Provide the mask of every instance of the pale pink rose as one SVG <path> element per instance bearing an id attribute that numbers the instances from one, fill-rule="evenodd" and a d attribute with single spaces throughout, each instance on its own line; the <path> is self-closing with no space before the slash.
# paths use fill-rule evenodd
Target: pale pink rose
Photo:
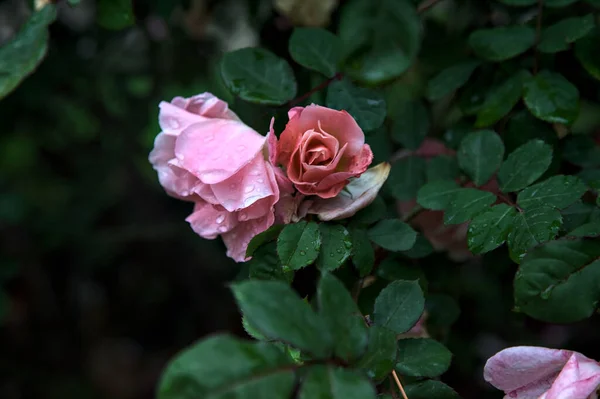
<path id="1" fill-rule="evenodd" d="M 288 113 L 289 121 L 281 134 L 277 148 L 277 161 L 284 167 L 288 177 L 300 193 L 307 195 L 315 195 L 322 198 L 331 198 L 337 196 L 348 183 L 350 179 L 361 175 L 368 167 L 372 161 L 373 155 L 370 148 L 365 142 L 364 134 L 354 119 L 346 111 L 339 111 L 313 104 L 304 108 L 300 107 L 292 108 Z"/>
<path id="2" fill-rule="evenodd" d="M 220 235 L 227 247 L 227 255 L 239 262 L 246 260 L 245 252 L 249 242 L 253 237 L 269 228 L 275 221 L 274 206 L 279 200 L 279 183 L 287 190 L 291 190 L 291 183 L 273 167 L 267 159 L 266 138 L 239 120 L 236 114 L 229 110 L 227 104 L 208 92 L 187 99 L 179 97 L 174 98 L 171 103 L 161 102 L 159 120 L 162 131 L 157 137 L 149 159 L 158 174 L 160 183 L 171 196 L 196 203 L 193 213 L 186 219 L 197 234 L 207 239 L 213 239 Z"/>
<path id="3" fill-rule="evenodd" d="M 524 399 L 586 399 L 597 398 L 597 391 L 600 385 L 600 365 L 597 361 L 590 359 L 579 353 L 566 350 L 560 350 L 538 347 L 520 346 L 506 349 L 498 353 L 488 360 L 484 369 L 484 379 L 497 388 L 505 392 L 505 398 Z"/>
<path id="4" fill-rule="evenodd" d="M 468 223 L 456 225 L 444 225 L 444 211 L 424 210 L 410 220 L 410 224 L 421 232 L 428 240 L 436 251 L 446 251 L 451 259 L 458 262 L 463 261 L 472 257 L 472 253 L 468 250 L 467 241 Z M 403 150 L 396 154 L 394 158 L 399 159 L 411 155 L 415 155 L 427 159 L 441 155 L 455 155 L 454 151 L 448 148 L 439 140 L 427 138 L 423 143 L 420 148 L 413 152 L 408 150 Z M 398 201 L 397 204 L 398 213 L 403 217 L 409 215 L 417 205 L 416 200 L 409 201 Z M 500 192 L 495 176 L 488 183 L 478 188 L 496 194 Z M 469 182 L 463 187 L 476 187 L 473 183 Z"/>

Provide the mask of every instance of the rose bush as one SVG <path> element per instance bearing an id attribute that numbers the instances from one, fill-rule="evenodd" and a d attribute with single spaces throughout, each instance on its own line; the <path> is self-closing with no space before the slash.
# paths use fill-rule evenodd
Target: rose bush
<path id="1" fill-rule="evenodd" d="M 600 385 L 600 364 L 596 361 L 588 358 L 577 352 L 539 347 L 520 346 L 502 350 L 487 361 L 484 370 L 484 378 L 495 387 L 504 391 L 507 398 L 522 399 L 580 399 L 597 398 L 597 390 Z"/>
<path id="2" fill-rule="evenodd" d="M 228 248 L 227 255 L 238 261 L 244 261 L 246 248 L 252 237 L 266 230 L 275 222 L 274 205 L 279 200 L 280 192 L 274 169 L 265 156 L 266 138 L 243 123 L 228 107 L 226 103 L 209 93 L 205 93 L 186 99 L 177 96 L 171 103 L 164 102 L 160 104 L 159 121 L 162 131 L 157 137 L 149 159 L 157 173 L 161 184 L 169 194 L 177 198 L 194 202 L 194 211 L 187 219 L 196 233 L 207 239 L 213 239 L 220 235 Z M 280 183 L 285 184 L 285 178 L 279 178 Z"/>

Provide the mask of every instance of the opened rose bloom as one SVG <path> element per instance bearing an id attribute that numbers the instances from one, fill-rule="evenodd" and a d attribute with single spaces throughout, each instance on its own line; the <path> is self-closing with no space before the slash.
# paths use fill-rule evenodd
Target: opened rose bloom
<path id="1" fill-rule="evenodd" d="M 354 119 L 346 111 L 339 111 L 313 104 L 304 108 L 300 107 L 295 107 L 288 112 L 289 120 L 279 139 L 277 160 L 285 169 L 288 177 L 300 193 L 307 195 L 315 195 L 322 198 L 332 198 L 339 194 L 348 183 L 350 178 L 360 176 L 368 167 L 372 161 L 373 155 L 370 148 L 365 142 L 364 134 Z"/>
<path id="2" fill-rule="evenodd" d="M 160 102 L 159 121 L 162 131 L 157 137 L 149 159 L 158 174 L 161 185 L 172 196 L 195 203 L 194 210 L 187 220 L 195 232 L 206 239 L 213 239 L 220 235 L 227 247 L 227 255 L 238 262 L 246 259 L 245 253 L 249 242 L 253 237 L 269 228 L 275 221 L 274 206 L 279 199 L 280 192 L 277 181 L 285 184 L 285 176 L 276 179 L 274 167 L 267 161 L 266 138 L 239 120 L 236 114 L 229 110 L 227 104 L 208 92 L 189 98 L 176 97 L 170 103 Z"/>
<path id="3" fill-rule="evenodd" d="M 600 364 L 596 361 L 588 358 L 577 352 L 539 347 L 520 346 L 506 349 L 498 353 L 488 360 L 484 369 L 484 378 L 495 387 L 506 392 L 505 398 L 524 399 L 597 399 L 597 391 L 600 385 Z"/>

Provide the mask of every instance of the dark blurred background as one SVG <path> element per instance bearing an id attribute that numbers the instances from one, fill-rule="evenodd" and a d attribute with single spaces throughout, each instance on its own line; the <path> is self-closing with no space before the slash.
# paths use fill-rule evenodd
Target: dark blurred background
<path id="1" fill-rule="evenodd" d="M 158 130 L 158 102 L 209 91 L 229 102 L 244 121 L 263 134 L 272 115 L 283 116 L 286 110 L 262 108 L 235 101 L 222 85 L 215 66 L 222 52 L 260 44 L 289 59 L 286 48 L 293 25 L 335 26 L 341 0 L 298 0 L 313 4 L 305 11 L 286 15 L 286 0 L 152 0 L 134 2 L 136 24 L 119 32 L 103 29 L 96 24 L 94 0 L 82 0 L 75 7 L 59 1 L 59 19 L 51 25 L 49 53 L 39 69 L 0 104 L 0 399 L 59 398 L 151 399 L 163 366 L 179 349 L 206 335 L 222 330 L 244 335 L 226 283 L 237 277 L 241 266 L 227 259 L 221 241 L 206 241 L 195 235 L 184 220 L 193 206 L 165 195 L 147 158 Z M 590 357 L 600 358 L 591 322 L 569 327 L 541 325 L 512 312 L 511 281 L 516 266 L 502 253 L 460 264 L 450 263 L 444 255 L 434 255 L 421 262 L 429 281 L 429 291 L 452 295 L 459 302 L 461 313 L 452 329 L 439 334 L 455 355 L 453 366 L 444 379 L 466 398 L 501 397 L 482 382 L 481 368 L 486 358 L 503 347 L 517 343 L 545 344 L 584 351 Z M 30 14 L 28 0 L 5 0 L 0 3 L 0 45 L 9 40 Z M 315 85 L 315 79 L 298 71 L 299 96 Z M 449 319 L 459 314 L 451 305 L 447 311 Z"/>

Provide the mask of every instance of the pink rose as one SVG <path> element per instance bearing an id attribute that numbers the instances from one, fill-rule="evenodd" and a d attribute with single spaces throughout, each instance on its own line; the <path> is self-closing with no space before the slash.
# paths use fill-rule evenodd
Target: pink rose
<path id="1" fill-rule="evenodd" d="M 485 380 L 506 393 L 506 398 L 525 399 L 580 399 L 597 398 L 596 393 L 600 384 L 600 364 L 594 360 L 588 358 L 577 352 L 536 347 L 521 346 L 506 349 L 498 353 L 488 360 L 484 369 L 484 376 Z"/>
<path id="2" fill-rule="evenodd" d="M 287 179 L 280 174 L 276 177 L 277 172 L 266 159 L 266 138 L 239 120 L 236 114 L 229 110 L 227 104 L 208 92 L 186 99 L 176 96 L 171 103 L 161 102 L 159 120 L 162 131 L 157 137 L 149 159 L 158 174 L 160 183 L 171 196 L 196 203 L 193 213 L 186 219 L 197 234 L 207 239 L 213 239 L 220 235 L 227 247 L 227 255 L 240 263 L 246 259 L 245 253 L 248 243 L 253 237 L 269 228 L 275 222 L 274 205 L 279 199 L 278 179 L 284 185 Z"/>
<path id="3" fill-rule="evenodd" d="M 315 195 L 322 198 L 331 198 L 337 196 L 348 183 L 350 178 L 358 177 L 365 171 L 372 161 L 373 155 L 370 148 L 365 142 L 364 134 L 354 119 L 346 111 L 339 111 L 316 105 L 311 105 L 306 107 L 295 107 L 288 112 L 289 120 L 285 129 L 281 134 L 277 149 L 277 161 L 285 168 L 288 177 L 300 193 L 307 195 Z"/>

